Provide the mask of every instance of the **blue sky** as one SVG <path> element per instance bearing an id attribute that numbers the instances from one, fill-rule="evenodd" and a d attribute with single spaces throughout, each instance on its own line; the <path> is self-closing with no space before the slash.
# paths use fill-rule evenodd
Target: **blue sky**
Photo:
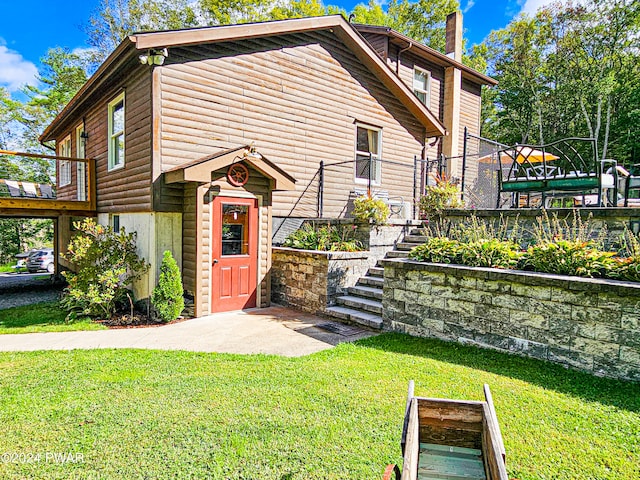
<path id="1" fill-rule="evenodd" d="M 0 86 L 5 87 L 11 92 L 15 92 L 26 83 L 34 83 L 40 58 L 44 56 L 48 48 L 58 46 L 66 47 L 72 50 L 86 47 L 86 38 L 83 29 L 92 13 L 98 8 L 101 0 L 0 0 L 0 10 L 2 14 L 0 25 Z M 550 0 L 461 0 L 461 6 L 464 16 L 465 37 L 468 41 L 467 46 L 480 42 L 494 29 L 502 28 L 516 15 L 522 12 L 532 13 L 539 7 L 550 2 Z M 339 4 L 349 11 L 359 0 L 326 0 L 324 4 Z"/>

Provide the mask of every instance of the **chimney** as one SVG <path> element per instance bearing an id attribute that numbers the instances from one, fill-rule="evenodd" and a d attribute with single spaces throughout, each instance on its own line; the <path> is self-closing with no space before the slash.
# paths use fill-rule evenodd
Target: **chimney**
<path id="1" fill-rule="evenodd" d="M 461 63 L 462 57 L 462 15 L 459 10 L 448 15 L 446 19 L 446 34 L 445 51 L 446 55 Z"/>
<path id="2" fill-rule="evenodd" d="M 462 177 L 461 159 L 459 158 L 461 138 L 461 100 L 462 74 L 461 70 L 453 65 L 445 67 L 444 84 L 443 115 L 443 122 L 447 130 L 447 134 L 443 139 L 442 152 L 447 158 L 447 173 L 453 179 L 458 179 Z M 446 55 L 454 60 L 460 62 L 462 58 L 462 14 L 457 11 L 448 15 L 446 21 Z"/>

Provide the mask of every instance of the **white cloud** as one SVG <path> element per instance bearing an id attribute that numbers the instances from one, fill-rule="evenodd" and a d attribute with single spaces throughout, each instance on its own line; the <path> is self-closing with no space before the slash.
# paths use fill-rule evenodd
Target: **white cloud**
<path id="1" fill-rule="evenodd" d="M 544 6 L 551 4 L 555 0 L 525 0 L 520 13 L 526 13 L 530 15 L 534 15 L 538 9 Z"/>
<path id="2" fill-rule="evenodd" d="M 14 92 L 26 84 L 34 85 L 37 84 L 36 76 L 38 72 L 37 67 L 31 62 L 23 58 L 20 53 L 10 50 L 0 38 L 0 86 L 6 87 L 9 92 Z"/>
<path id="3" fill-rule="evenodd" d="M 475 4 L 475 0 L 468 0 L 466 5 L 461 9 L 461 12 L 464 14 L 468 12 Z"/>

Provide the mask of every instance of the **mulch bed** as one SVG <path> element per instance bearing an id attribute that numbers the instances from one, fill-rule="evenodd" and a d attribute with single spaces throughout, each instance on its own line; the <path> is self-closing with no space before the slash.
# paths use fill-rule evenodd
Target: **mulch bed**
<path id="1" fill-rule="evenodd" d="M 129 314 L 118 313 L 109 319 L 99 319 L 95 321 L 111 329 L 140 328 L 164 326 L 182 322 L 190 318 L 185 317 L 181 317 L 171 322 L 164 322 L 156 320 L 142 313 L 135 312 L 133 317 Z"/>

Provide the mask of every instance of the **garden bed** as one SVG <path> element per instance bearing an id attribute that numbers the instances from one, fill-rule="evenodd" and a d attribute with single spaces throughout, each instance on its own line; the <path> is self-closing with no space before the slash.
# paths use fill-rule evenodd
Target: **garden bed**
<path id="1" fill-rule="evenodd" d="M 547 360 L 598 375 L 640 381 L 640 283 L 565 276 L 549 274 L 420 262 L 405 259 L 383 260 L 385 270 L 383 317 L 385 328 L 414 335 L 467 343 Z"/>

